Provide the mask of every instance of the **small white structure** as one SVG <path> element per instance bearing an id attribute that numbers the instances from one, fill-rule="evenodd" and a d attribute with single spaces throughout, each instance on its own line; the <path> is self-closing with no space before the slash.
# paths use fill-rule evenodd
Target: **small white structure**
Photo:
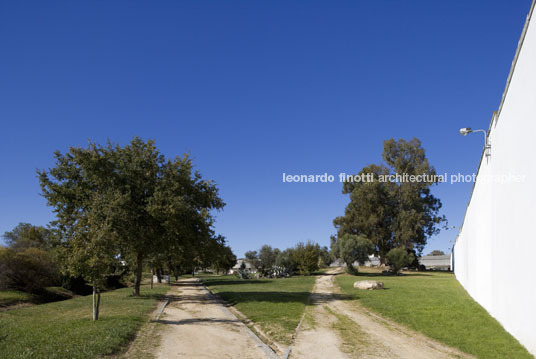
<path id="1" fill-rule="evenodd" d="M 168 275 L 161 275 L 161 282 L 167 284 L 171 283 L 170 282 L 170 276 Z M 158 277 L 157 275 L 153 275 L 153 283 L 158 283 Z"/>
<path id="2" fill-rule="evenodd" d="M 242 267 L 242 264 L 244 264 L 246 273 L 255 273 L 258 271 L 257 270 L 253 264 L 248 260 L 244 258 L 242 258 L 237 260 L 237 262 L 232 268 L 229 273 L 230 274 L 236 274 L 238 270 Z"/>

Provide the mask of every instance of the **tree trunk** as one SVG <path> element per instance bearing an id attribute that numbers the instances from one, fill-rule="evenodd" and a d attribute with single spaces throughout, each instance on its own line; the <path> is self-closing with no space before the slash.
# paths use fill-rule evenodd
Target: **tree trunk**
<path id="1" fill-rule="evenodd" d="M 154 272 L 154 268 L 152 265 L 151 270 L 151 278 L 150 285 L 150 289 L 153 289 L 153 282 Z"/>
<path id="2" fill-rule="evenodd" d="M 96 282 L 93 282 L 93 297 L 92 295 L 93 303 L 93 319 L 94 321 L 98 320 L 99 315 L 100 297 L 100 290 L 99 290 Z"/>
<path id="3" fill-rule="evenodd" d="M 160 267 L 157 267 L 156 272 L 157 277 L 157 281 L 160 285 L 162 282 L 162 271 Z"/>
<path id="4" fill-rule="evenodd" d="M 143 259 L 143 254 L 138 252 L 137 256 L 136 271 L 136 277 L 134 286 L 133 291 L 133 295 L 135 296 L 139 296 L 140 294 L 140 288 L 142 279 Z"/>

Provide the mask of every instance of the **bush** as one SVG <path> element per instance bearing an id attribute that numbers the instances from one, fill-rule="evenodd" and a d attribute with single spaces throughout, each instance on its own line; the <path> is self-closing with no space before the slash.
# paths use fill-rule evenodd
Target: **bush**
<path id="1" fill-rule="evenodd" d="M 300 273 L 304 275 L 309 275 L 313 272 L 319 269 L 319 264 L 320 250 L 319 245 L 311 242 L 304 243 L 300 241 L 296 246 L 292 252 L 291 259 L 294 263 Z"/>
<path id="2" fill-rule="evenodd" d="M 57 284 L 59 277 L 59 272 L 54 257 L 51 253 L 41 249 L 35 248 L 29 248 L 16 252 L 8 248 L 0 248 L 0 289 L 12 289 L 19 290 L 30 293 L 38 293 L 43 291 L 45 287 L 51 286 Z"/>
<path id="3" fill-rule="evenodd" d="M 408 253 L 408 250 L 404 247 L 397 247 L 399 248 L 394 248 L 389 251 L 386 256 L 388 260 L 390 268 L 394 273 L 398 273 L 402 268 L 407 266 L 411 264 L 415 259 L 414 253 Z"/>
<path id="4" fill-rule="evenodd" d="M 335 242 L 338 248 L 338 252 L 343 262 L 347 265 L 346 269 L 350 274 L 354 274 L 358 271 L 353 265 L 354 261 L 362 264 L 368 260 L 368 255 L 374 251 L 374 247 L 371 241 L 364 236 L 360 235 L 344 234 Z"/>

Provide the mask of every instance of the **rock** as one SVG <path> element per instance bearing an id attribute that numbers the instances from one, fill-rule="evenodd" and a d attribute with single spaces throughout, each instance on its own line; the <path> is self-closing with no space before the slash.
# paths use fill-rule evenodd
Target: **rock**
<path id="1" fill-rule="evenodd" d="M 363 281 L 358 281 L 354 282 L 354 288 L 361 289 L 373 290 L 376 289 L 384 289 L 384 284 L 383 282 L 368 280 L 361 280 Z"/>

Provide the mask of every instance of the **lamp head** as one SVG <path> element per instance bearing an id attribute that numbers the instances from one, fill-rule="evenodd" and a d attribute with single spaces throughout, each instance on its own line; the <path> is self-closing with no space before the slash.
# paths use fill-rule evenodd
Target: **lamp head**
<path id="1" fill-rule="evenodd" d="M 471 128 L 461 128 L 459 131 L 462 136 L 465 136 L 473 131 L 472 130 Z"/>

